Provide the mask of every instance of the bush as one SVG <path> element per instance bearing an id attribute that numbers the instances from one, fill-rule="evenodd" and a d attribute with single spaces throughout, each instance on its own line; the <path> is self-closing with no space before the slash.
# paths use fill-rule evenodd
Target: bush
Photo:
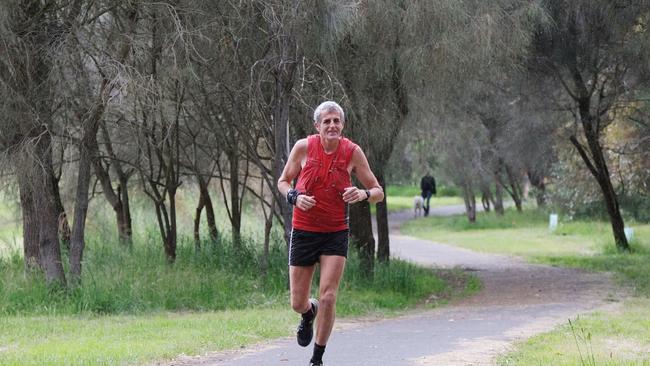
<path id="1" fill-rule="evenodd" d="M 178 245 L 176 262 L 172 265 L 167 262 L 155 232 L 151 230 L 144 240 L 135 240 L 133 247 L 129 249 L 122 247 L 115 241 L 103 240 L 100 236 L 88 237 L 81 286 L 69 289 L 51 290 L 45 283 L 42 275 L 25 276 L 22 258 L 18 252 L 6 259 L 0 259 L 0 315 L 81 314 L 139 313 L 161 311 L 209 311 L 276 306 L 285 306 L 288 302 L 287 278 L 288 274 L 286 246 L 280 235 L 273 237 L 269 258 L 269 267 L 267 277 L 260 276 L 261 247 L 250 239 L 244 239 L 241 249 L 234 248 L 227 239 L 216 242 L 204 241 L 201 252 L 195 253 L 193 240 L 181 236 Z M 445 283 L 428 270 L 395 260 L 386 266 L 378 264 L 374 280 L 370 282 L 360 275 L 359 263 L 352 248 L 341 290 L 345 295 L 341 297 L 342 314 L 360 314 L 365 309 L 394 309 L 417 303 L 429 295 L 444 290 Z M 317 290 L 318 278 L 314 279 L 313 291 Z"/>

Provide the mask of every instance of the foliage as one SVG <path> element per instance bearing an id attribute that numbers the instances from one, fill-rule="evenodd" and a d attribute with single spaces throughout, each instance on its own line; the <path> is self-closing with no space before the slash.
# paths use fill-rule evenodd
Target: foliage
<path id="1" fill-rule="evenodd" d="M 204 242 L 200 253 L 195 253 L 193 243 L 186 238 L 182 238 L 176 263 L 170 266 L 160 251 L 156 233 L 152 231 L 140 241 L 136 241 L 130 250 L 126 250 L 101 237 L 91 238 L 85 260 L 86 269 L 80 286 L 74 288 L 52 291 L 40 276 L 24 275 L 21 256 L 16 252 L 8 258 L 2 258 L 0 282 L 0 314 L 104 314 L 141 313 L 154 311 L 210 311 L 267 307 L 285 304 L 287 295 L 286 282 L 287 275 L 286 250 L 281 239 L 275 236 L 269 257 L 269 270 L 266 278 L 260 278 L 259 271 L 260 248 L 250 239 L 246 240 L 241 249 L 235 249 L 228 241 Z M 396 309 L 414 305 L 427 295 L 445 290 L 444 283 L 427 271 L 396 260 L 389 267 L 378 269 L 377 282 L 362 282 L 356 274 L 358 262 L 352 250 L 343 285 L 342 307 L 351 311 L 369 298 L 374 298 L 364 307 L 375 309 Z"/>
<path id="2" fill-rule="evenodd" d="M 635 146 L 638 134 L 630 132 L 630 123 L 619 118 L 609 126 L 604 134 L 604 141 L 608 144 L 605 153 L 610 171 L 613 178 L 612 182 L 618 195 L 621 212 L 624 218 L 642 222 L 650 222 L 650 194 L 646 183 L 647 179 L 644 164 L 648 163 L 647 157 L 631 148 Z M 573 153 L 573 148 L 566 143 L 557 144 L 558 160 L 553 166 L 548 187 L 549 197 L 553 205 L 562 212 L 573 217 L 601 219 L 607 218 L 607 210 L 598 186 L 587 170 L 583 168 L 583 163 L 578 156 Z"/>

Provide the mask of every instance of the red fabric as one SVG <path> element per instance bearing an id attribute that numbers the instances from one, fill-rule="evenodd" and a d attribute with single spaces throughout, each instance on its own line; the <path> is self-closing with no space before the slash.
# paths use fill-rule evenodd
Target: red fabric
<path id="1" fill-rule="evenodd" d="M 299 192 L 315 197 L 316 205 L 307 211 L 295 207 L 293 211 L 293 228 L 313 232 L 335 232 L 348 229 L 348 223 L 347 206 L 342 197 L 344 189 L 351 186 L 351 179 L 347 169 L 353 153 L 358 146 L 348 139 L 343 137 L 339 141 L 338 149 L 331 154 L 326 154 L 320 140 L 320 135 L 310 135 L 308 139 L 308 149 L 307 160 L 298 177 L 296 188 Z"/>

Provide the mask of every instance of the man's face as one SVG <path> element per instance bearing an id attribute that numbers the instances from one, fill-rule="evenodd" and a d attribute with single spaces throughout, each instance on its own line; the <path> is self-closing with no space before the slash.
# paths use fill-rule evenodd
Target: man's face
<path id="1" fill-rule="evenodd" d="M 344 126 L 344 122 L 341 118 L 339 113 L 335 111 L 326 112 L 320 115 L 320 122 L 315 122 L 315 127 L 318 131 L 321 137 L 327 140 L 332 140 L 340 138 Z"/>

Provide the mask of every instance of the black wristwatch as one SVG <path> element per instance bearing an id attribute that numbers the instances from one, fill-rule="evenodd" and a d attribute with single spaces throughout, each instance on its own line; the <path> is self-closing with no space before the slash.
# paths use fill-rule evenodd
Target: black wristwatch
<path id="1" fill-rule="evenodd" d="M 367 200 L 365 201 L 369 200 L 371 195 L 370 190 L 365 190 L 365 192 L 367 196 L 365 200 Z"/>
<path id="2" fill-rule="evenodd" d="M 293 205 L 295 206 L 297 203 L 297 199 L 301 192 L 300 192 L 295 189 L 291 188 L 292 189 L 289 189 L 286 196 L 286 200 L 288 204 Z"/>

